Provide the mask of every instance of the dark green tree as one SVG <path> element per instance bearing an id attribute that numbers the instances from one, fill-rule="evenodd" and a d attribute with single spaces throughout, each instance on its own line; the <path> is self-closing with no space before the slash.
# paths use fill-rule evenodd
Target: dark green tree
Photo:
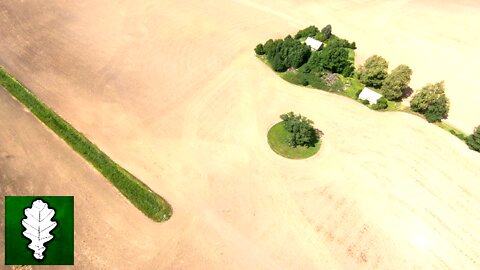
<path id="1" fill-rule="evenodd" d="M 271 61 L 271 65 L 273 70 L 277 72 L 282 72 L 286 71 L 287 67 L 285 66 L 284 61 L 279 54 L 276 54 Z"/>
<path id="2" fill-rule="evenodd" d="M 470 149 L 480 152 L 480 125 L 475 128 L 473 133 L 466 138 L 466 142 Z"/>
<path id="3" fill-rule="evenodd" d="M 382 86 L 383 82 L 386 77 L 388 73 L 388 62 L 382 57 L 377 55 L 373 55 L 367 59 L 363 65 L 358 70 L 360 81 L 366 85 L 376 88 L 380 88 Z"/>
<path id="4" fill-rule="evenodd" d="M 443 81 L 433 84 L 429 84 L 422 88 L 418 93 L 414 95 L 410 103 L 410 106 L 413 111 L 418 112 L 424 115 L 429 122 L 437 122 L 448 117 L 449 105 L 449 101 L 445 94 L 445 86 Z"/>
<path id="5" fill-rule="evenodd" d="M 404 91 L 408 86 L 411 80 L 412 70 L 408 66 L 404 65 L 400 65 L 394 69 L 386 78 L 383 84 L 381 89 L 384 96 L 389 100 L 399 100 L 402 96 Z"/>
<path id="6" fill-rule="evenodd" d="M 332 26 L 329 24 L 325 26 L 321 31 L 326 37 L 328 40 L 332 35 Z"/>
<path id="7" fill-rule="evenodd" d="M 265 53 L 265 52 L 263 44 L 258 44 L 255 48 L 255 53 L 258 55 L 264 55 Z"/>
<path id="8" fill-rule="evenodd" d="M 289 112 L 289 113 L 281 115 L 280 117 L 283 121 L 284 127 L 290 134 L 287 142 L 291 147 L 304 146 L 310 147 L 315 145 L 319 141 L 319 136 L 313 126 L 313 121 L 299 114 L 295 115 L 293 112 Z"/>
<path id="9" fill-rule="evenodd" d="M 312 25 L 302 30 L 298 31 L 296 35 L 295 34 L 295 39 L 298 39 L 306 37 L 313 37 L 318 33 L 320 32 L 318 28 L 316 26 Z"/>
<path id="10" fill-rule="evenodd" d="M 314 52 L 307 63 L 312 71 L 316 72 L 320 72 L 326 70 L 336 73 L 343 74 L 344 70 L 348 68 L 348 74 L 352 71 L 349 67 L 352 65 L 349 60 L 348 55 L 348 51 L 344 48 L 332 46 L 332 47 L 328 46 L 319 52 Z"/>

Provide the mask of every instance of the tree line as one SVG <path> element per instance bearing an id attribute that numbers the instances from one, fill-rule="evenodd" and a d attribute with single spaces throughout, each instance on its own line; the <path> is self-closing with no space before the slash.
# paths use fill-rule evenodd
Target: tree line
<path id="1" fill-rule="evenodd" d="M 321 31 L 315 26 L 310 26 L 300 31 L 293 37 L 289 35 L 283 39 L 274 40 L 270 39 L 264 44 L 258 44 L 255 48 L 256 55 L 265 55 L 273 70 L 279 72 L 283 72 L 290 68 L 298 69 L 304 73 L 314 73 L 318 74 L 330 72 L 341 74 L 347 77 L 353 75 L 355 69 L 352 62 L 349 58 L 349 53 L 347 49 L 356 49 L 355 42 L 350 43 L 349 41 L 339 38 L 332 34 L 332 29 L 331 25 L 327 25 Z M 311 37 L 326 43 L 326 45 L 319 51 L 312 51 L 308 45 L 300 40 Z"/>
<path id="2" fill-rule="evenodd" d="M 394 101 L 401 101 L 405 94 L 405 92 L 408 88 L 411 78 L 413 72 L 411 68 L 406 65 L 399 65 L 388 74 L 388 63 L 382 56 L 374 55 L 367 59 L 363 65 L 359 67 L 358 72 L 359 78 L 362 83 L 369 87 L 376 88 L 387 100 Z M 432 84 L 428 84 L 419 90 L 413 97 L 410 103 L 410 108 L 415 112 L 422 113 L 429 122 L 438 122 L 448 117 L 449 105 L 449 100 L 446 96 L 445 91 L 445 85 L 443 81 Z"/>

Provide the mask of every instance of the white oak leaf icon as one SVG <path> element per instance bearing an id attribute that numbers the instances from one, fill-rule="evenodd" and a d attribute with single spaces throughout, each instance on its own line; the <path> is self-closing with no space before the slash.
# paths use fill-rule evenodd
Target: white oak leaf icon
<path id="1" fill-rule="evenodd" d="M 49 232 L 57 226 L 57 222 L 51 220 L 55 214 L 55 209 L 48 208 L 48 204 L 39 199 L 33 202 L 31 208 L 25 208 L 24 213 L 27 218 L 22 220 L 22 224 L 26 231 L 23 231 L 23 235 L 32 241 L 27 247 L 34 251 L 33 255 L 35 259 L 40 260 L 44 258 L 43 252 L 46 250 L 45 243 L 53 239 L 54 236 Z"/>

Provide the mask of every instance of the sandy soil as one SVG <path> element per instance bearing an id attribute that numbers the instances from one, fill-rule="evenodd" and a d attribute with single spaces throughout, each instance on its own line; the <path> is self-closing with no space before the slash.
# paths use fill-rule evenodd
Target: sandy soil
<path id="1" fill-rule="evenodd" d="M 480 252 L 480 156 L 451 135 L 415 116 L 401 113 L 377 113 L 347 98 L 291 85 L 283 81 L 253 56 L 253 47 L 260 41 L 294 32 L 305 25 L 331 23 L 338 34 L 358 42 L 360 60 L 374 53 L 382 53 L 392 64 L 407 63 L 414 69 L 413 87 L 444 78 L 452 101 L 452 123 L 471 129 L 476 123 L 480 110 L 474 103 L 473 74 L 474 61 L 479 55 L 474 49 L 479 22 L 477 5 L 427 1 L 330 1 L 326 4 L 309 1 L 208 1 L 74 1 L 11 1 L 0 2 L 0 63 L 112 157 L 172 203 L 175 213 L 168 223 L 155 224 L 144 217 L 113 188 L 64 144 L 2 92 L 0 109 L 1 195 L 44 193 L 76 196 L 76 263 L 78 268 L 121 269 L 478 269 Z M 307 115 L 326 133 L 319 155 L 304 161 L 290 161 L 275 155 L 268 147 L 265 134 L 280 114 L 291 110 Z M 385 28 L 399 30 L 385 34 Z"/>

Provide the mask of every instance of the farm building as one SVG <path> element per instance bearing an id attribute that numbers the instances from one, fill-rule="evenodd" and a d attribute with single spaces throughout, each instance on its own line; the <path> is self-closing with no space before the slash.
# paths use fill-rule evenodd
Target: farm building
<path id="1" fill-rule="evenodd" d="M 383 96 L 382 95 L 370 89 L 365 87 L 361 92 L 359 95 L 359 99 L 366 100 L 368 100 L 370 104 L 376 104 L 378 100 L 379 99 Z"/>
<path id="2" fill-rule="evenodd" d="M 313 50 L 317 51 L 322 47 L 323 43 L 321 41 L 314 39 L 310 37 L 308 37 L 305 42 L 308 46 L 310 46 Z"/>

